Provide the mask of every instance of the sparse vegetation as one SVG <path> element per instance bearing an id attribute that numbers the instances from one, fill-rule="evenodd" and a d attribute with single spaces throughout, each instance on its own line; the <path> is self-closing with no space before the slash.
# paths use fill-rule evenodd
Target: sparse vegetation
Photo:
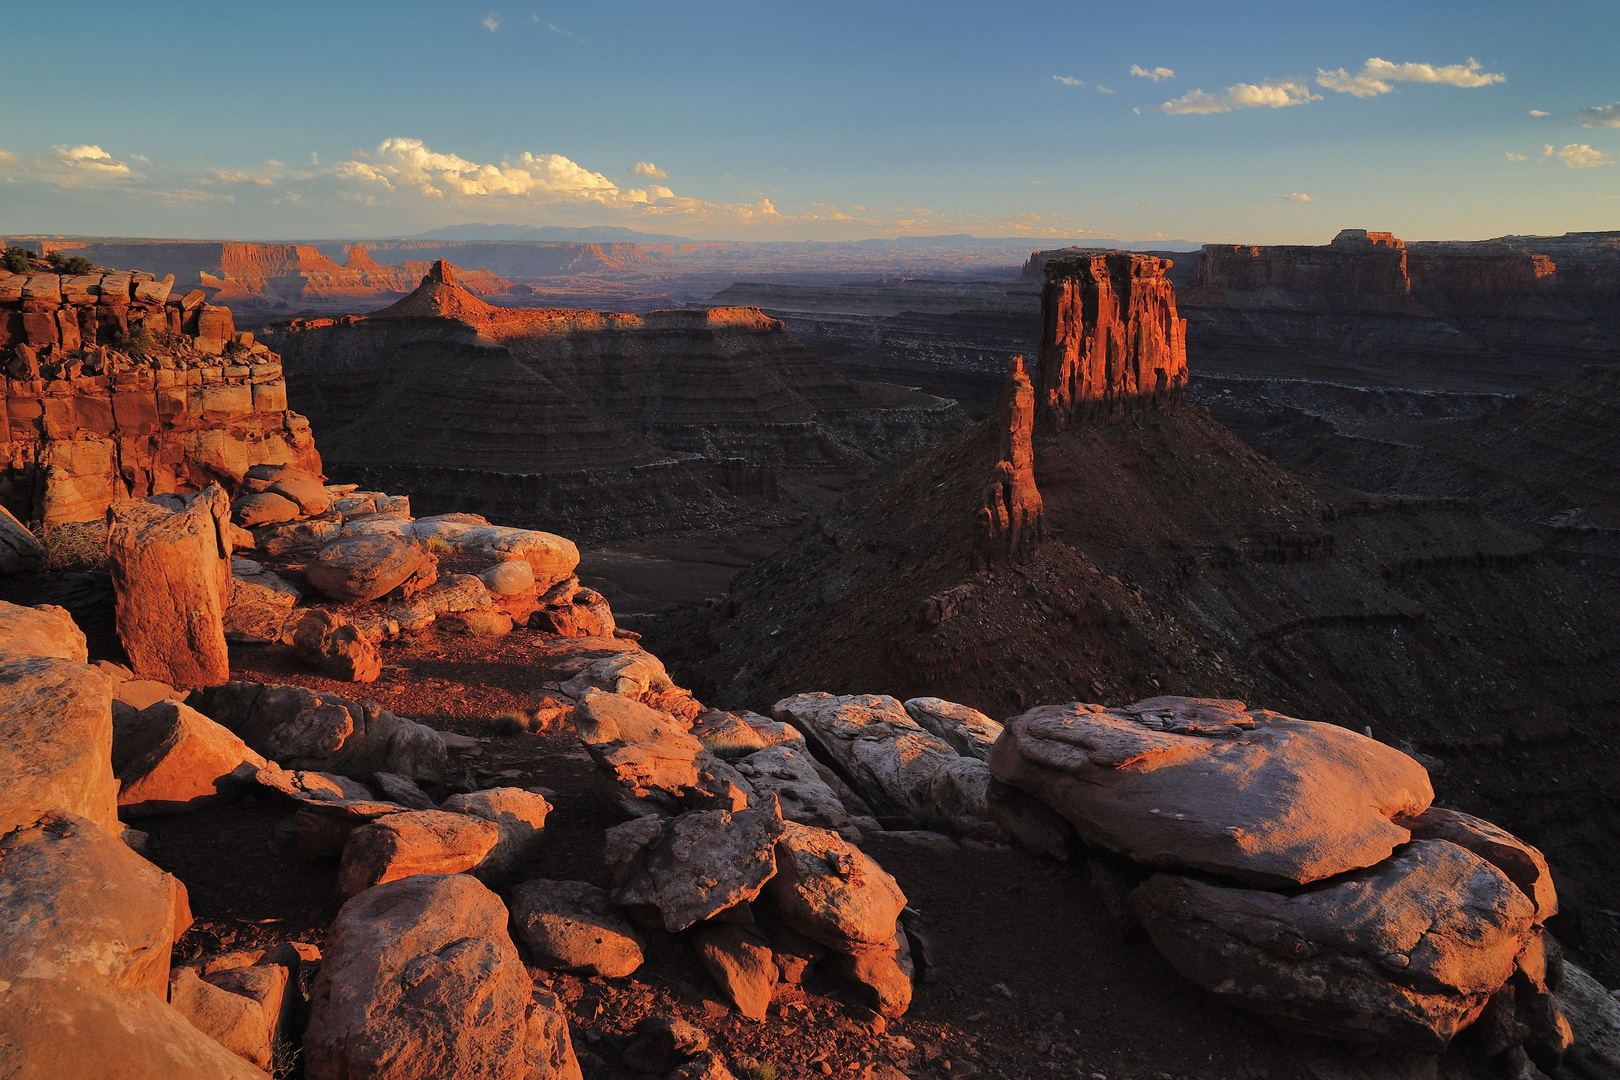
<path id="1" fill-rule="evenodd" d="M 32 255 L 27 249 L 19 247 L 7 247 L 0 259 L 0 265 L 6 270 L 13 273 L 26 273 L 30 271 Z"/>
<path id="2" fill-rule="evenodd" d="M 108 526 L 104 521 L 73 522 L 50 527 L 36 521 L 29 524 L 30 531 L 39 539 L 46 551 L 46 570 L 54 571 L 102 572 L 108 568 L 107 546 Z"/>
<path id="3" fill-rule="evenodd" d="M 46 256 L 46 260 L 54 270 L 61 274 L 72 275 L 90 274 L 95 268 L 94 263 L 88 258 L 84 256 L 64 256 L 60 251 L 51 251 Z"/>
<path id="4" fill-rule="evenodd" d="M 749 1067 L 745 1074 L 749 1080 L 778 1080 L 778 1071 L 773 1064 L 766 1062 L 759 1062 Z"/>
<path id="5" fill-rule="evenodd" d="M 532 720 L 523 713 L 515 712 L 504 712 L 492 718 L 490 722 L 490 730 L 496 735 L 509 737 L 519 735 L 529 731 Z"/>
<path id="6" fill-rule="evenodd" d="M 112 337 L 113 346 L 136 360 L 147 360 L 154 343 L 151 334 L 143 324 L 134 324 L 127 332 L 115 331 Z"/>
<path id="7" fill-rule="evenodd" d="M 243 357 L 250 354 L 251 349 L 237 341 L 233 340 L 226 343 L 223 350 L 225 357 L 233 359 Z"/>
<path id="8" fill-rule="evenodd" d="M 649 680 L 649 691 L 653 693 L 663 693 L 673 689 L 675 684 L 665 673 L 658 673 Z"/>
<path id="9" fill-rule="evenodd" d="M 453 552 L 453 546 L 441 537 L 433 536 L 428 538 L 426 545 L 428 552 L 437 556 L 444 556 Z"/>

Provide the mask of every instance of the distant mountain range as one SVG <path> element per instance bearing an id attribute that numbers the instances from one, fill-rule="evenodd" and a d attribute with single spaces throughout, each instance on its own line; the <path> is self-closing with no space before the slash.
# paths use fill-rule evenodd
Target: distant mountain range
<path id="1" fill-rule="evenodd" d="M 411 240 L 474 241 L 498 241 L 503 242 L 526 241 L 543 242 L 675 244 L 697 242 L 690 238 L 671 235 L 646 233 L 619 226 L 568 227 L 503 224 L 467 223 L 443 227 L 405 237 Z"/>
<path id="2" fill-rule="evenodd" d="M 1052 238 L 1013 237 L 987 238 L 964 234 L 882 237 L 851 241 L 753 241 L 731 242 L 756 246 L 831 249 L 850 247 L 902 250 L 952 249 L 977 251 L 986 250 L 1080 247 L 1149 251 L 1197 251 L 1201 242 L 1177 240 L 1128 241 L 1104 237 Z M 521 242 L 634 243 L 647 245 L 701 243 L 693 238 L 643 232 L 619 226 L 562 227 L 507 224 L 468 223 L 443 227 L 404 238 L 410 240 Z"/>

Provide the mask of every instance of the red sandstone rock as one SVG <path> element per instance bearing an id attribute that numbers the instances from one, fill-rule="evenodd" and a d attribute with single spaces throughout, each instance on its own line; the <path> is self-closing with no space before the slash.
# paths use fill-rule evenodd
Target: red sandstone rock
<path id="1" fill-rule="evenodd" d="M 393 814 L 353 831 L 345 844 L 339 874 L 339 890 L 348 899 L 373 886 L 416 875 L 457 874 L 477 867 L 499 842 L 500 828 L 493 822 L 467 815 L 430 810 Z"/>
<path id="2" fill-rule="evenodd" d="M 605 890 L 585 882 L 538 879 L 520 885 L 512 891 L 512 920 L 516 931 L 543 967 L 615 978 L 628 976 L 641 966 L 644 958 L 641 937 L 610 902 Z"/>
<path id="3" fill-rule="evenodd" d="M 340 616 L 324 609 L 310 608 L 294 623 L 291 630 L 291 645 L 300 658 L 317 667 L 329 677 L 337 680 L 363 683 L 375 681 L 381 675 L 381 661 L 376 646 L 363 635 L 357 627 Z"/>
<path id="4" fill-rule="evenodd" d="M 115 836 L 120 829 L 116 804 L 118 787 L 112 766 L 112 681 L 99 670 L 79 662 L 51 657 L 0 655 L 0 777 L 0 833 L 35 821 L 48 812 L 58 811 L 84 817 Z"/>
<path id="5" fill-rule="evenodd" d="M 149 502 L 125 500 L 109 509 L 109 561 L 116 593 L 116 616 L 119 635 L 136 673 L 183 689 L 223 684 L 229 677 L 229 661 L 222 620 L 230 589 L 230 547 L 223 530 L 229 522 L 229 502 L 216 485 L 197 495 L 185 511 L 173 514 Z"/>
<path id="6" fill-rule="evenodd" d="M 760 933 L 752 928 L 732 923 L 707 922 L 695 931 L 696 951 L 706 970 L 732 1001 L 743 1016 L 756 1021 L 764 1020 L 778 976 L 771 949 Z"/>
<path id="7" fill-rule="evenodd" d="M 0 655 L 9 653 L 19 656 L 48 656 L 88 663 L 87 639 L 66 610 L 52 605 L 24 607 L 0 600 Z"/>
<path id="8" fill-rule="evenodd" d="M 1185 322 L 1177 316 L 1175 293 L 1165 274 L 1168 260 L 1120 252 L 1101 255 L 1054 259 L 1045 264 L 1046 282 L 1042 298 L 1042 334 L 1034 391 L 1042 422 L 1061 430 L 1082 410 L 1102 405 L 1117 405 L 1133 399 L 1174 394 L 1184 390 L 1187 381 Z"/>
<path id="9" fill-rule="evenodd" d="M 766 885 L 766 894 L 776 912 L 788 926 L 811 939 L 835 949 L 847 951 L 884 946 L 893 940 L 899 915 L 907 900 L 893 877 L 867 855 L 831 831 L 788 822 L 776 846 L 778 874 Z"/>
<path id="10" fill-rule="evenodd" d="M 1021 355 L 1012 360 L 1003 397 L 993 423 L 1001 444 L 1000 458 L 985 488 L 984 505 L 978 510 L 978 538 L 974 562 L 982 568 L 1022 561 L 1028 549 L 1041 542 L 1044 534 L 1044 509 L 1034 476 L 1033 432 L 1035 413 L 1035 395 Z"/>
<path id="11" fill-rule="evenodd" d="M 427 554 L 425 545 L 411 537 L 397 535 L 371 534 L 338 539 L 322 548 L 306 569 L 306 578 L 312 586 L 334 599 L 345 602 L 375 600 L 390 592 L 411 577 Z"/>

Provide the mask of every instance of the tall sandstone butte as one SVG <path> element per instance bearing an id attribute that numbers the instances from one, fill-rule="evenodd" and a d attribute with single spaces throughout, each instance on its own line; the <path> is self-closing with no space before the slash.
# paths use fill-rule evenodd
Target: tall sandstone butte
<path id="1" fill-rule="evenodd" d="M 1172 264 L 1169 260 L 1122 251 L 1049 260 L 1042 300 L 1042 332 L 1034 390 L 1042 425 L 1062 431 L 1079 415 L 1095 410 L 1117 408 L 1141 399 L 1166 398 L 1184 391 L 1187 381 L 1185 320 L 1178 318 L 1173 286 L 1164 274 Z"/>
<path id="2" fill-rule="evenodd" d="M 1021 561 L 1025 551 L 1044 537 L 1044 507 L 1035 482 L 1033 441 L 1035 394 L 1021 355 L 1012 359 L 1001 404 L 993 419 L 1001 452 L 986 488 L 984 504 L 978 511 L 979 529 L 974 558 L 975 567 L 985 567 Z"/>

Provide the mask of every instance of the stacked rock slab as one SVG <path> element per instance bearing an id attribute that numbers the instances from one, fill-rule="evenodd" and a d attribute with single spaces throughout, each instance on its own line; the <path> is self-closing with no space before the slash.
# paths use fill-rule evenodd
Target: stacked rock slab
<path id="1" fill-rule="evenodd" d="M 1185 390 L 1187 380 L 1185 320 L 1178 318 L 1173 288 L 1165 273 L 1169 260 L 1121 252 L 1053 259 L 1045 265 L 1046 280 L 1042 297 L 1042 335 L 1034 386 L 1036 406 L 1044 425 L 1058 430 L 1067 427 L 1079 413 L 1122 406 L 1134 401 L 1169 398 Z"/>
<path id="2" fill-rule="evenodd" d="M 5 409 L 0 414 L 0 499 L 18 518 L 51 524 L 98 519 L 113 500 L 195 490 L 215 481 L 233 487 L 251 465 L 261 462 L 293 462 L 318 473 L 321 465 L 307 421 L 289 409 L 279 358 L 247 334 L 237 334 L 229 309 L 205 304 L 200 289 L 181 297 L 170 295 L 171 283 L 137 271 L 68 276 L 46 273 L 19 275 L 0 271 L 0 366 L 5 372 Z"/>

